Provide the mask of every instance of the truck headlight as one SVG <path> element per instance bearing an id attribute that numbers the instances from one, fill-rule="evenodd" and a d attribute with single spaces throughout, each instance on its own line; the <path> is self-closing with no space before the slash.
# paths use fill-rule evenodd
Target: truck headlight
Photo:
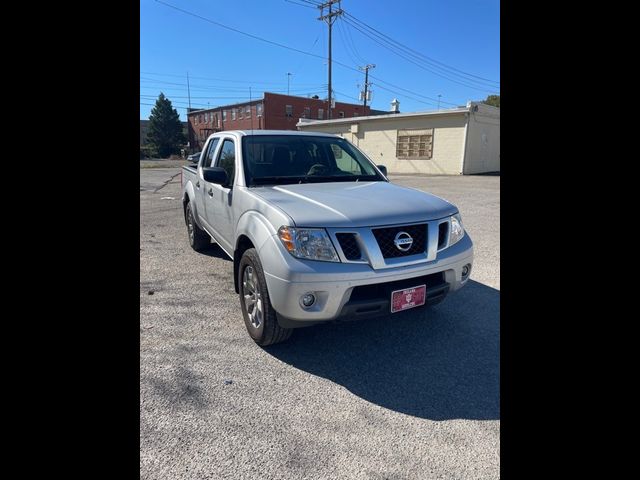
<path id="1" fill-rule="evenodd" d="M 282 226 L 278 231 L 278 236 L 289 253 L 298 258 L 323 261 L 340 262 L 339 258 L 333 245 L 327 233 L 324 229 L 317 229 Z"/>
<path id="2" fill-rule="evenodd" d="M 464 229 L 462 223 L 460 214 L 456 214 L 451 217 L 451 228 L 449 240 L 449 246 L 452 246 L 464 237 Z"/>

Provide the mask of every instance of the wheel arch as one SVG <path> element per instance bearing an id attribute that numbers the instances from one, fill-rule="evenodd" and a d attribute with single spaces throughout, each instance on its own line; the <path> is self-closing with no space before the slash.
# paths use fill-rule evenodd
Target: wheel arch
<path id="1" fill-rule="evenodd" d="M 255 211 L 248 211 L 241 216 L 238 222 L 236 230 L 236 239 L 234 253 L 233 257 L 234 261 L 234 286 L 237 294 L 239 293 L 238 278 L 238 269 L 241 257 L 248 248 L 255 248 L 258 252 L 266 241 L 276 233 L 271 225 L 264 216 Z"/>

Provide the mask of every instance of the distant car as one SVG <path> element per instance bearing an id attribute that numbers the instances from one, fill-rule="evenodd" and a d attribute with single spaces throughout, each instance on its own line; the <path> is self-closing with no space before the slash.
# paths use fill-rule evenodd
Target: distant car
<path id="1" fill-rule="evenodd" d="M 192 154 L 187 157 L 188 161 L 194 163 L 198 163 L 200 158 L 201 152 L 197 152 L 197 153 Z"/>

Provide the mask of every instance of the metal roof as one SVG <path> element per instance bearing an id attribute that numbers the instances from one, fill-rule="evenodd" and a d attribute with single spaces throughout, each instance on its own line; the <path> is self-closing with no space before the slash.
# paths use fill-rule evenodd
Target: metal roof
<path id="1" fill-rule="evenodd" d="M 403 118 L 427 116 L 449 115 L 454 114 L 460 114 L 469 112 L 470 107 L 468 106 L 443 110 L 405 113 L 391 113 L 383 115 L 375 115 L 355 117 L 349 117 L 327 120 L 310 120 L 306 119 L 297 123 L 296 126 L 319 125 L 349 123 L 372 120 L 383 120 L 393 118 Z"/>

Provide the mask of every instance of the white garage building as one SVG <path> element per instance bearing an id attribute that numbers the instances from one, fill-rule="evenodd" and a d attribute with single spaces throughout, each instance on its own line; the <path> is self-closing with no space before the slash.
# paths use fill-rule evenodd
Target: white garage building
<path id="1" fill-rule="evenodd" d="M 339 134 L 364 151 L 375 163 L 385 165 L 389 173 L 406 174 L 442 174 L 449 175 L 500 172 L 500 108 L 476 102 L 469 102 L 465 107 L 436 111 L 409 113 L 393 113 L 382 115 L 324 120 L 299 119 L 298 130 Z"/>

